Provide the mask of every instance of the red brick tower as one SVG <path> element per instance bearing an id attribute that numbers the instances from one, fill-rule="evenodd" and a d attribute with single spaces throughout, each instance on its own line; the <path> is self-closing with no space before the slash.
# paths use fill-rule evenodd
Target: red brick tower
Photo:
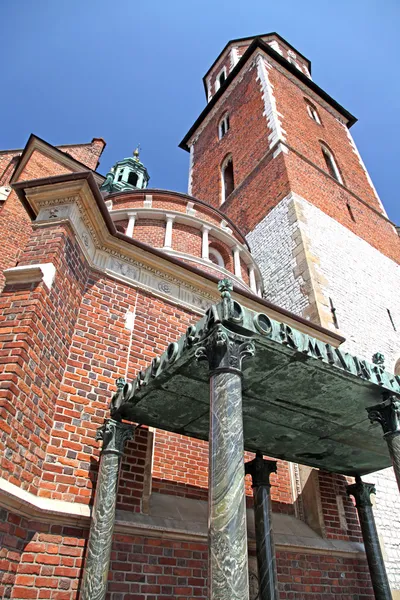
<path id="1" fill-rule="evenodd" d="M 274 206 L 291 192 L 303 197 L 391 258 L 398 260 L 400 249 L 394 229 L 388 221 L 384 209 L 348 130 L 356 121 L 352 115 L 313 82 L 310 75 L 311 63 L 276 33 L 230 41 L 204 77 L 204 82 L 208 103 L 180 145 L 191 152 L 191 165 L 189 191 L 195 196 L 221 208 L 247 233 L 253 231 Z"/>
<path id="2" fill-rule="evenodd" d="M 312 321 L 344 335 L 346 349 L 370 360 L 374 352 L 383 351 L 389 371 L 400 374 L 400 303 L 395 290 L 400 283 L 400 242 L 396 227 L 390 222 L 349 131 L 356 119 L 311 79 L 311 62 L 277 34 L 271 33 L 257 37 L 232 40 L 225 47 L 204 77 L 207 105 L 180 145 L 190 152 L 189 193 L 218 207 L 243 230 L 263 277 L 265 298 Z M 375 474 L 378 491 L 377 514 L 385 529 L 396 527 L 390 519 L 396 495 L 396 486 L 391 471 Z M 389 568 L 396 572 L 396 553 L 389 536 L 385 537 Z"/>

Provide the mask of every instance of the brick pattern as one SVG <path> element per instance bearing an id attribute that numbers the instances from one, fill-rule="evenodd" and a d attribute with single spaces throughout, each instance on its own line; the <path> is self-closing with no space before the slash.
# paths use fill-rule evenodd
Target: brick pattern
<path id="1" fill-rule="evenodd" d="M 219 206 L 221 190 L 220 166 L 226 155 L 231 153 L 234 167 L 235 189 L 221 208 L 245 233 L 252 231 L 271 209 L 292 190 L 308 200 L 395 261 L 400 261 L 400 241 L 396 232 L 383 216 L 381 205 L 344 128 L 318 99 L 303 91 L 295 82 L 293 76 L 288 77 L 274 68 L 269 69 L 268 74 L 272 84 L 277 110 L 281 116 L 287 142 L 293 149 L 286 154 L 281 153 L 274 158 L 268 151 L 270 131 L 265 116 L 260 87 L 254 66 L 250 62 L 242 79 L 218 101 L 218 109 L 201 130 L 194 144 L 194 161 L 192 173 L 192 186 L 193 194 L 215 206 Z M 321 142 L 326 143 L 333 153 L 344 180 L 344 187 L 328 174 L 320 146 Z M 229 112 L 231 125 L 227 134 L 219 141 L 216 128 L 220 117 L 225 111 Z M 318 124 L 308 115 L 305 100 L 310 100 L 318 109 L 322 124 Z"/>
<path id="2" fill-rule="evenodd" d="M 373 600 L 374 596 L 371 585 L 367 563 L 363 560 L 350 558 L 341 558 L 333 556 L 312 554 L 294 553 L 277 551 L 277 561 L 279 596 L 281 600 Z"/>
<path id="3" fill-rule="evenodd" d="M 86 541 L 86 532 L 79 528 L 55 525 L 32 521 L 20 517 L 6 511 L 1 511 L 0 531 L 3 536 L 3 543 L 0 552 L 0 597 L 20 600 L 29 599 L 77 600 L 78 596 L 79 579 L 83 564 L 83 559 Z"/>
<path id="4" fill-rule="evenodd" d="M 92 170 L 96 170 L 99 164 L 100 157 L 104 149 L 105 145 L 104 139 L 94 138 L 91 143 L 72 146 L 63 146 L 57 147 L 61 150 L 86 166 Z"/>
<path id="5" fill-rule="evenodd" d="M 156 248 L 164 248 L 166 223 L 165 220 L 147 219 L 142 218 L 137 220 L 134 227 L 133 238 L 139 241 L 144 242 Z M 173 227 L 172 238 L 174 245 L 175 243 L 175 232 Z"/>
<path id="6" fill-rule="evenodd" d="M 3 541 L 0 553 L 0 593 L 2 598 L 23 599 L 77 600 L 88 532 L 80 528 L 48 524 L 25 519 L 3 510 L 0 513 L 0 533 Z M 116 533 L 114 537 L 110 567 L 107 600 L 165 600 L 172 597 L 178 600 L 207 600 L 207 545 L 204 543 Z M 366 561 L 354 558 L 290 552 L 279 550 L 277 554 L 278 581 L 280 597 L 284 600 L 348 600 L 356 598 L 360 600 L 373 600 L 373 595 Z"/>
<path id="7" fill-rule="evenodd" d="M 2 418 L 0 442 L 1 464 L 1 475 L 32 493 L 36 493 L 54 416 L 58 396 L 85 280 L 85 270 L 76 242 L 69 240 L 65 226 L 36 230 L 21 261 L 25 264 L 40 262 L 53 262 L 56 268 L 57 275 L 50 294 L 44 284 L 24 284 L 6 287 L 0 298 L 1 313 L 0 322 L 1 355 L 0 360 L 0 391 Z M 61 311 L 63 320 L 58 319 Z"/>
<path id="8" fill-rule="evenodd" d="M 20 254 L 28 240 L 31 233 L 31 221 L 14 191 L 8 197 L 1 208 L 0 229 L 0 238 L 2 242 L 0 250 L 0 289 L 4 284 L 3 270 L 15 266 Z M 70 170 L 48 156 L 35 149 L 20 175 L 18 180 L 27 180 L 70 173 Z M 91 144 L 67 148 L 69 154 L 86 165 L 91 169 L 95 169 L 105 143 L 94 140 Z M 0 153 L 0 185 L 8 185 L 15 166 L 14 162 L 10 162 L 18 153 Z"/>
<path id="9" fill-rule="evenodd" d="M 130 287 L 93 273 L 89 278 L 85 295 L 81 305 L 54 417 L 54 422 L 43 468 L 43 480 L 39 494 L 52 498 L 88 503 L 92 495 L 92 484 L 98 457 L 98 444 L 95 440 L 95 432 L 108 414 L 110 398 L 117 376 L 124 375 L 129 380 L 150 363 L 152 358 L 164 351 L 170 341 L 178 339 L 193 319 L 193 314 L 176 307 Z M 119 488 L 119 505 L 126 507 L 139 506 L 143 480 L 145 449 L 148 434 L 141 430 L 136 439 L 128 444 Z M 133 335 L 125 326 L 127 312 L 136 312 Z"/>
<path id="10" fill-rule="evenodd" d="M 319 484 L 321 496 L 321 502 L 326 532 L 327 537 L 331 539 L 348 540 L 358 542 L 362 542 L 356 509 L 351 498 L 346 495 L 346 485 L 350 483 L 350 479 L 340 475 L 319 471 Z M 338 499 L 339 495 L 343 504 L 345 517 L 342 522 L 339 516 Z"/>
<path id="11" fill-rule="evenodd" d="M 207 598 L 207 545 L 203 543 L 176 541 L 155 538 L 135 537 L 117 534 L 114 541 L 111 562 L 111 570 L 108 588 L 107 600 L 166 600 L 172 598 L 179 600 L 199 600 Z"/>
<path id="12" fill-rule="evenodd" d="M 165 431 L 157 430 L 155 436 L 153 460 L 152 481 L 152 492 L 161 493 L 202 500 L 208 500 L 208 443 L 204 441 L 195 439 Z M 294 514 L 294 509 L 291 488 L 291 479 L 289 463 L 282 461 L 278 461 L 278 474 L 271 476 L 271 495 L 274 511 L 289 514 Z M 252 506 L 252 500 L 251 476 L 245 478 L 246 492 L 248 499 L 248 507 Z M 244 461 L 251 461 L 254 457 L 253 453 L 245 452 Z"/>

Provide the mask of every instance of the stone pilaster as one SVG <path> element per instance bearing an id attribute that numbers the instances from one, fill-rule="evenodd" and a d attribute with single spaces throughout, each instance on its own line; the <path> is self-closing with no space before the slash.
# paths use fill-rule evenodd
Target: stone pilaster
<path id="1" fill-rule="evenodd" d="M 373 587 L 376 600 L 391 600 L 392 596 L 388 579 L 382 555 L 370 497 L 371 493 L 375 493 L 375 485 L 363 482 L 358 475 L 355 484 L 347 486 L 347 494 L 354 496 L 358 513 L 366 553 Z"/>
<path id="2" fill-rule="evenodd" d="M 245 464 L 245 473 L 252 475 L 252 482 L 254 502 L 256 545 L 259 582 L 259 600 L 278 600 L 277 580 L 275 548 L 274 544 L 272 526 L 272 514 L 270 490 L 271 486 L 270 481 L 270 474 L 277 472 L 277 465 L 276 461 L 264 460 L 261 453 L 257 453 L 256 457 L 252 461 Z"/>
<path id="3" fill-rule="evenodd" d="M 115 518 L 115 513 L 117 490 L 121 460 L 126 442 L 134 436 L 134 427 L 113 420 L 107 419 L 102 427 L 98 429 L 96 439 L 103 440 L 98 478 L 90 528 L 86 560 L 80 596 L 80 600 L 104 600 L 107 590 L 107 582 Z"/>

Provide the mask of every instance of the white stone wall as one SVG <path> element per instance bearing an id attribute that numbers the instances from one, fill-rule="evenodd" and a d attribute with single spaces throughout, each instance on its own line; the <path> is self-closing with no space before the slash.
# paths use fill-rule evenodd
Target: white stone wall
<path id="1" fill-rule="evenodd" d="M 371 361 L 373 353 L 380 351 L 385 355 L 387 369 L 393 371 L 396 360 L 400 357 L 400 266 L 388 258 L 333 219 L 311 204 L 299 198 L 305 221 L 300 225 L 306 230 L 311 254 L 319 260 L 315 268 L 324 284 L 320 284 L 320 289 L 326 298 L 330 297 L 335 307 L 339 326 L 339 332 L 347 339 L 342 348 L 360 357 Z M 389 309 L 398 331 L 394 329 L 389 317 Z"/>
<path id="2" fill-rule="evenodd" d="M 299 234 L 303 245 L 303 261 L 308 263 L 311 276 L 313 294 L 311 299 L 324 304 L 325 316 L 330 297 L 335 307 L 340 330 L 335 329 L 332 321 L 328 325 L 347 339 L 342 348 L 360 357 L 371 361 L 373 354 L 378 351 L 384 353 L 386 367 L 393 372 L 396 361 L 400 358 L 400 267 L 391 260 L 314 206 L 298 196 L 291 195 L 280 202 L 247 237 L 255 257 L 263 274 L 267 299 L 302 316 L 308 309 L 310 295 L 298 267 L 299 259 Z M 386 564 L 392 588 L 400 590 L 400 498 L 392 468 L 367 476 L 365 480 L 376 484 L 377 492 L 375 512 L 379 533 L 383 542 Z M 297 207 L 296 214 L 300 220 L 293 220 L 293 202 Z M 397 330 L 393 327 L 388 314 L 389 308 Z"/>
<path id="3" fill-rule="evenodd" d="M 374 512 L 378 531 L 381 539 L 384 558 L 391 586 L 393 589 L 400 590 L 400 511 L 399 492 L 396 481 L 394 477 L 392 469 L 387 469 L 363 478 L 366 481 L 376 483 L 376 492 Z"/>
<path id="4" fill-rule="evenodd" d="M 296 241 L 296 235 L 299 230 L 299 222 L 293 218 L 292 199 L 291 195 L 279 203 L 246 237 L 249 244 L 254 258 L 260 268 L 264 283 L 265 297 L 270 301 L 288 310 L 301 314 L 308 305 L 308 299 L 302 290 L 303 282 L 301 278 L 295 277 L 296 261 L 295 255 Z"/>

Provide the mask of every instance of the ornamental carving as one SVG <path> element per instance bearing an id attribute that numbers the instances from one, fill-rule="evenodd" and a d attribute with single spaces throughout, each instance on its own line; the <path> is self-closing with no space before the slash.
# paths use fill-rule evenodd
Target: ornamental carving
<path id="1" fill-rule="evenodd" d="M 277 462 L 275 461 L 263 459 L 262 453 L 257 451 L 256 457 L 252 461 L 245 463 L 245 473 L 246 475 L 250 474 L 252 478 L 252 484 L 253 488 L 263 486 L 270 487 L 270 473 L 277 473 Z"/>
<path id="2" fill-rule="evenodd" d="M 103 440 L 102 454 L 109 453 L 114 453 L 122 455 L 124 451 L 125 444 L 128 440 L 133 439 L 135 428 L 131 425 L 120 423 L 112 419 L 107 419 L 104 424 L 104 425 L 99 428 L 96 433 L 96 440 Z"/>
<path id="3" fill-rule="evenodd" d="M 374 484 L 363 482 L 358 476 L 356 483 L 347 486 L 346 491 L 348 496 L 352 495 L 355 498 L 357 507 L 363 508 L 367 506 L 372 506 L 372 503 L 370 497 L 371 494 L 376 494 L 376 490 Z"/>
<path id="4" fill-rule="evenodd" d="M 369 418 L 371 422 L 379 422 L 383 429 L 384 435 L 400 433 L 400 399 L 391 395 L 384 395 L 384 401 L 377 405 L 367 408 Z"/>
<path id="5" fill-rule="evenodd" d="M 232 372 L 241 373 L 242 361 L 247 358 L 254 356 L 255 352 L 255 346 L 251 339 L 228 331 L 222 326 L 218 324 L 207 338 L 201 341 L 195 352 L 195 356 L 198 361 L 207 360 L 211 372 Z"/>

